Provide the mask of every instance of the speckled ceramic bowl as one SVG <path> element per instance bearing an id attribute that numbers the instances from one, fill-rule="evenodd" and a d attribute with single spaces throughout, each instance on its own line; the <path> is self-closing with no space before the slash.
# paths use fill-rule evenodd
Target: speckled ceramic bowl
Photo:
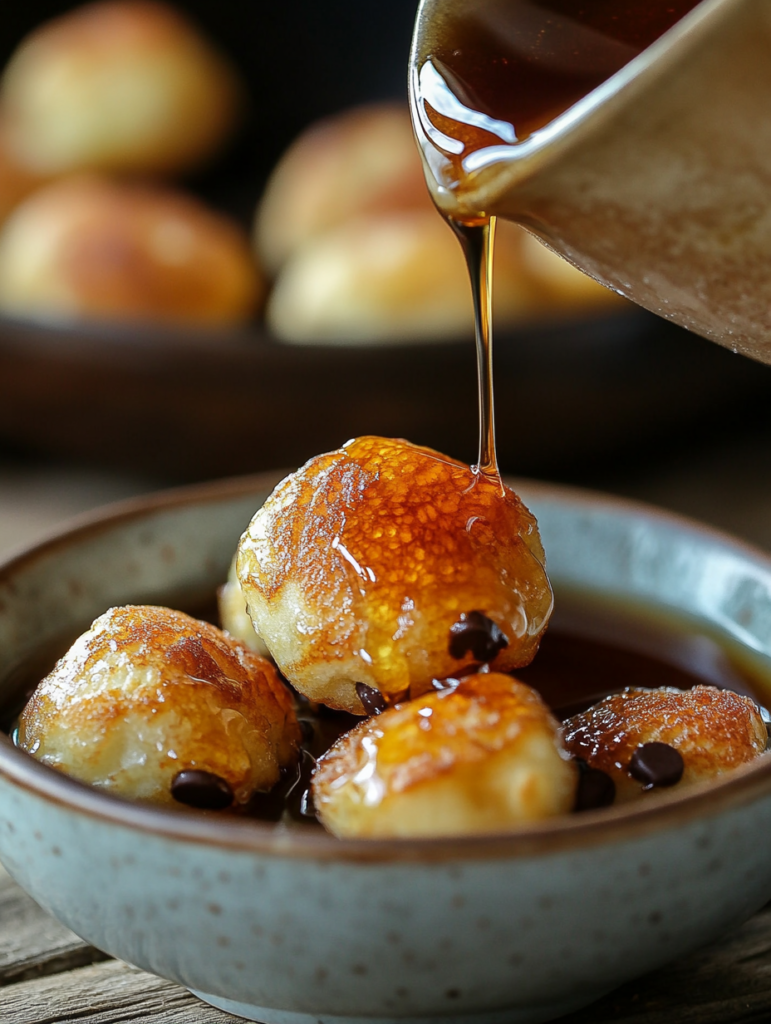
<path id="1" fill-rule="evenodd" d="M 771 896 L 771 757 L 716 784 L 666 796 L 655 802 L 568 817 L 509 835 L 450 841 L 338 841 L 321 833 L 297 834 L 266 825 L 131 805 L 60 776 L 14 748 L 4 736 L 0 741 L 0 856 L 12 875 L 40 904 L 97 947 L 164 977 L 177 980 L 214 1005 L 266 1024 L 354 1021 L 538 1022 L 548 1020 L 593 1000 L 622 982 L 709 941 L 747 917 Z M 0 568 L 0 679 L 8 689 L 13 668 L 55 638 L 79 628 L 113 603 L 128 602 L 194 603 L 222 580 L 238 535 L 276 480 L 262 477 L 150 498 L 78 526 Z M 521 491 L 539 518 L 556 592 L 635 606 L 641 615 L 668 616 L 717 637 L 771 681 L 771 559 L 716 533 L 640 506 L 545 486 L 523 485 Z"/>

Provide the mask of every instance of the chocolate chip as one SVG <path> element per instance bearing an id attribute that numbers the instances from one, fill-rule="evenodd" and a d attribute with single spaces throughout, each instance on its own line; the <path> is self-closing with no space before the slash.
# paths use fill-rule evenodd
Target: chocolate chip
<path id="1" fill-rule="evenodd" d="M 640 745 L 634 753 L 629 765 L 629 771 L 632 777 L 643 783 L 646 790 L 658 787 L 665 787 L 674 785 L 679 782 L 682 777 L 684 769 L 684 763 L 681 754 L 673 747 L 668 744 L 660 742 L 651 742 Z"/>
<path id="2" fill-rule="evenodd" d="M 599 769 L 589 767 L 583 759 L 575 758 L 579 768 L 579 778 L 574 807 L 574 811 L 579 812 L 602 808 L 612 805 L 615 799 L 616 789 L 613 779 L 605 772 Z"/>
<path id="3" fill-rule="evenodd" d="M 382 693 L 376 689 L 358 681 L 355 685 L 356 692 L 363 706 L 364 710 L 367 715 L 379 715 L 386 709 L 387 705 Z"/>
<path id="4" fill-rule="evenodd" d="M 508 639 L 499 626 L 488 617 L 479 611 L 460 614 L 459 620 L 450 628 L 449 652 L 452 657 L 460 661 L 468 652 L 479 662 L 485 664 L 491 662 L 501 650 L 508 646 Z"/>
<path id="5" fill-rule="evenodd" d="M 174 799 L 183 804 L 200 809 L 221 810 L 230 806 L 233 801 L 233 792 L 228 782 L 216 774 L 201 770 L 190 769 L 179 772 L 171 782 L 171 794 Z"/>

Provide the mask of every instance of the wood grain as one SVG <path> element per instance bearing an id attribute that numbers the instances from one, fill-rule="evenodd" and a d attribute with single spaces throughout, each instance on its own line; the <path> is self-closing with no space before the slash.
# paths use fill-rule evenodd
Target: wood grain
<path id="1" fill-rule="evenodd" d="M 589 1008 L 564 1018 L 562 1024 L 767 1024 L 771 1019 L 771 904 L 743 926 L 718 943 L 620 988 Z"/>
<path id="2" fill-rule="evenodd" d="M 105 959 L 106 955 L 90 946 L 52 918 L 16 885 L 0 865 L 0 987 L 31 978 L 56 973 Z M 0 1022 L 5 1020 L 0 1013 Z"/>
<path id="3" fill-rule="evenodd" d="M 51 977 L 20 983 L 0 990 L 0 1021 L 4 1024 L 69 1024 L 75 1020 L 80 1024 L 116 1024 L 131 1021 L 156 1024 L 236 1024 L 241 1020 L 207 1006 L 180 987 L 114 960 Z"/>

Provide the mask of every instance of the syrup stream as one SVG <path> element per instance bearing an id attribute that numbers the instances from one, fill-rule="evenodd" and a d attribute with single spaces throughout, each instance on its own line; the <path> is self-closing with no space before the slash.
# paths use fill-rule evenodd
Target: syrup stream
<path id="1" fill-rule="evenodd" d="M 492 217 L 479 224 L 470 225 L 448 218 L 448 222 L 459 239 L 468 267 L 473 298 L 477 359 L 479 406 L 479 451 L 476 471 L 486 476 L 499 479 L 495 433 L 492 334 L 492 269 L 496 218 Z"/>

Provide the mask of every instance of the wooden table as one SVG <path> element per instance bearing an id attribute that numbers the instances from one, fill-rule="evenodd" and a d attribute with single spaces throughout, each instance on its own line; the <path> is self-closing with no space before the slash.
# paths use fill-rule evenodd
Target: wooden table
<path id="1" fill-rule="evenodd" d="M 86 944 L 40 909 L 0 868 L 0 1023 L 7 1024 L 113 1024 L 120 1022 L 146 1022 L 154 1024 L 231 1024 L 238 1019 L 202 1004 L 182 988 L 113 959 Z M 588 1009 L 562 1019 L 561 1024 L 723 1024 L 733 1022 L 760 1024 L 771 1020 L 771 904 L 745 925 L 717 944 L 622 988 Z"/>

